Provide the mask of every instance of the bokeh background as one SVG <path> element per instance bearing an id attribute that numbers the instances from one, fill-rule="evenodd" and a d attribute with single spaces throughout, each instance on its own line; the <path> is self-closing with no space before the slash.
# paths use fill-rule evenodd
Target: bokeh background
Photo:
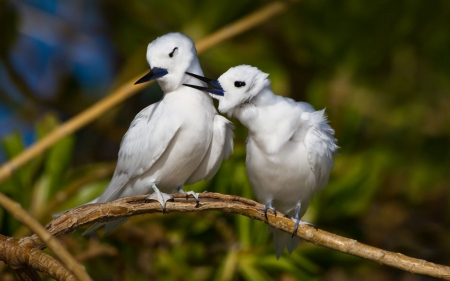
<path id="1" fill-rule="evenodd" d="M 202 54 L 200 60 L 206 76 L 217 77 L 230 67 L 241 64 L 251 64 L 270 74 L 274 91 L 278 94 L 311 103 L 316 109 L 326 108 L 340 148 L 328 187 L 316 195 L 304 218 L 323 229 L 384 249 L 442 264 L 450 264 L 450 20 L 450 0 L 412 1 L 303 0 L 292 4 L 288 10 L 254 29 L 226 41 Z M 70 118 L 106 96 L 110 91 L 146 69 L 145 53 L 147 44 L 166 32 L 180 31 L 197 40 L 269 3 L 265 1 L 235 0 L 230 1 L 74 0 L 2 0 L 0 6 L 0 162 L 4 162 Z M 83 238 L 80 231 L 62 238 L 65 245 L 85 266 L 95 280 L 402 280 L 407 281 L 432 280 L 303 242 L 294 253 L 276 260 L 271 239 L 264 223 L 237 216 L 213 212 L 208 213 L 156 215 L 137 217 L 107 237 Z M 85 203 L 99 195 L 107 185 L 114 169 L 120 141 L 136 113 L 161 97 L 161 89 L 153 84 L 85 128 L 59 142 L 51 149 L 17 172 L 13 178 L 0 186 L 0 190 L 20 203 L 44 224 L 50 221 L 52 213 Z M 236 120 L 235 152 L 211 181 L 198 183 L 190 188 L 253 197 L 245 170 L 245 147 L 246 129 Z M 17 237 L 27 235 L 29 231 L 0 209 L 0 229 L 2 234 Z M 14 273 L 1 264 L 0 280 L 14 280 Z"/>

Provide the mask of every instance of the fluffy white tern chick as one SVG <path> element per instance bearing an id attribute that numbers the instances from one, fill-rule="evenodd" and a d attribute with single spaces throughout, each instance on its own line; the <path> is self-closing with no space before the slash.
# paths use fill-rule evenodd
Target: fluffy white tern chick
<path id="1" fill-rule="evenodd" d="M 191 75 L 211 85 L 209 88 L 195 85 L 186 85 L 194 88 L 212 93 L 219 101 L 219 111 L 235 117 L 248 129 L 246 164 L 247 172 L 257 200 L 265 205 L 265 214 L 269 208 L 276 214 L 277 209 L 292 218 L 296 223 L 295 233 L 300 222 L 308 224 L 300 219 L 306 211 L 312 196 L 327 185 L 330 173 L 334 163 L 333 156 L 338 148 L 334 135 L 334 131 L 328 124 L 324 110 L 315 111 L 310 104 L 303 102 L 297 102 L 291 99 L 276 95 L 272 92 L 267 74 L 254 67 L 246 65 L 241 65 L 230 69 L 219 77 L 218 81 L 196 75 Z M 281 256 L 285 247 L 291 252 L 297 247 L 299 239 L 278 229 L 270 229 L 274 236 L 274 241 L 277 258 Z"/>
<path id="2" fill-rule="evenodd" d="M 233 145 L 232 123 L 218 114 L 209 95 L 204 92 L 183 85 L 183 83 L 190 83 L 196 85 L 202 85 L 203 83 L 185 73 L 186 71 L 198 75 L 203 75 L 196 53 L 193 41 L 185 35 L 178 33 L 170 33 L 156 39 L 148 45 L 147 58 L 150 68 L 150 72 L 135 83 L 137 84 L 156 79 L 164 93 L 163 97 L 160 101 L 149 106 L 140 111 L 131 124 L 121 143 L 117 165 L 112 180 L 102 195 L 90 203 L 98 203 L 111 201 L 123 197 L 153 193 L 147 200 L 158 200 L 165 210 L 166 200 L 174 200 L 168 193 L 178 192 L 193 195 L 198 202 L 198 194 L 191 192 L 184 192 L 181 187 L 185 184 L 191 184 L 204 179 L 210 179 L 218 170 L 222 161 L 232 153 Z M 109 222 L 95 224 L 84 233 L 89 234 L 104 224 L 106 234 L 125 222 L 127 218 Z"/>

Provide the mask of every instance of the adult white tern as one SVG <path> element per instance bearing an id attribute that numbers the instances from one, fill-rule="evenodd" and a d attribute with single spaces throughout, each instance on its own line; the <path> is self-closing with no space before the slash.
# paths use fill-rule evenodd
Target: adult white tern
<path id="1" fill-rule="evenodd" d="M 182 85 L 186 83 L 197 85 L 203 85 L 203 83 L 184 73 L 187 72 L 199 75 L 203 75 L 196 53 L 193 41 L 185 35 L 178 33 L 169 33 L 156 39 L 148 45 L 147 54 L 147 60 L 150 67 L 150 72 L 137 81 L 136 84 L 156 79 L 164 93 L 163 99 L 145 108 L 135 117 L 121 143 L 117 165 L 112 180 L 102 195 L 90 203 L 98 203 L 111 201 L 123 197 L 154 193 L 146 199 L 158 200 L 165 210 L 166 201 L 173 199 L 168 193 L 180 192 L 193 195 L 198 202 L 198 194 L 191 192 L 184 192 L 181 186 L 213 177 L 219 168 L 222 161 L 232 153 L 233 147 L 233 138 L 232 123 L 217 113 L 210 96 L 207 93 Z M 88 234 L 105 224 L 105 233 L 109 232 L 124 223 L 127 218 L 105 223 L 96 223 L 84 233 Z"/>
<path id="2" fill-rule="evenodd" d="M 275 215 L 278 210 L 288 215 L 296 222 L 295 233 L 300 222 L 308 224 L 300 219 L 306 211 L 312 196 L 318 191 L 324 188 L 328 182 L 329 176 L 334 163 L 333 156 L 338 148 L 334 135 L 334 131 L 328 124 L 324 110 L 315 111 L 310 104 L 303 102 L 297 102 L 291 99 L 276 95 L 272 92 L 267 74 L 254 67 L 246 65 L 241 65 L 230 69 L 219 77 L 218 81 L 196 75 L 189 74 L 211 85 L 207 88 L 196 85 L 184 85 L 212 93 L 219 101 L 219 111 L 235 117 L 248 129 L 246 165 L 249 178 L 257 200 L 265 205 L 265 213 L 267 218 L 267 210 L 271 209 Z M 288 233 L 275 229 L 270 229 L 274 236 L 274 241 L 277 258 L 281 256 L 286 246 L 290 254 L 298 245 L 299 239 Z"/>

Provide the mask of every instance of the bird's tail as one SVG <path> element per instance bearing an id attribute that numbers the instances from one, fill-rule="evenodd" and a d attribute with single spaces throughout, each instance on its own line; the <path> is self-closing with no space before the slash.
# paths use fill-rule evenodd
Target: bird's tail
<path id="1" fill-rule="evenodd" d="M 104 232 L 104 236 L 117 228 L 123 224 L 129 219 L 128 217 L 124 217 L 110 222 L 100 223 L 95 223 L 82 234 L 84 236 L 88 236 L 95 232 L 98 229 L 103 226 L 105 226 Z"/>
<path id="2" fill-rule="evenodd" d="M 296 249 L 300 241 L 300 238 L 296 237 L 292 237 L 292 234 L 283 231 L 269 226 L 269 232 L 273 233 L 273 237 L 275 249 L 275 251 L 277 259 L 281 256 L 284 250 L 284 248 L 287 248 L 289 253 L 292 253 L 293 250 Z"/>
<path id="3" fill-rule="evenodd" d="M 104 234 L 107 234 L 114 230 L 126 222 L 129 218 L 125 217 L 126 218 L 121 218 L 110 222 L 102 223 L 95 223 L 83 233 L 84 236 L 88 236 L 95 232 L 99 227 L 105 226 Z M 58 213 L 52 214 L 53 218 L 57 218 L 59 216 L 63 213 L 68 211 L 72 209 L 70 209 Z M 98 203 L 97 202 L 99 198 L 97 198 L 93 200 L 83 205 Z"/>

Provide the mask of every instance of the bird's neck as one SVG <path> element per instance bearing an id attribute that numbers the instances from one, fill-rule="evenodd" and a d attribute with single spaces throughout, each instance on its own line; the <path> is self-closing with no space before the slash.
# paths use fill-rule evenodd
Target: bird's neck
<path id="1" fill-rule="evenodd" d="M 277 96 L 272 92 L 271 88 L 267 86 L 256 96 L 251 101 L 256 107 L 261 108 L 274 105 L 277 101 Z"/>
<path id="2" fill-rule="evenodd" d="M 194 58 L 189 67 L 185 72 L 189 72 L 198 75 L 203 76 L 203 72 L 201 68 L 200 64 L 197 58 Z M 189 75 L 185 74 L 184 75 L 182 84 L 188 84 L 200 86 L 205 86 L 205 83 L 201 82 L 200 80 L 193 77 Z"/>
<path id="3" fill-rule="evenodd" d="M 195 78 L 187 74 L 184 72 L 188 72 L 203 76 L 203 73 L 199 62 L 197 58 L 194 58 L 187 69 L 176 69 L 174 73 L 172 73 L 170 79 L 162 79 L 158 80 L 158 83 L 165 94 L 169 94 L 180 89 L 184 87 L 183 84 L 189 84 L 201 86 L 205 86 L 204 83 Z M 204 94 L 208 97 L 210 95 Z"/>
<path id="4" fill-rule="evenodd" d="M 283 107 L 279 107 L 282 103 L 282 97 L 276 95 L 271 91 L 270 87 L 267 87 L 257 95 L 251 102 L 251 104 L 247 105 L 247 110 L 243 110 L 239 116 L 236 116 L 244 126 L 248 128 L 248 136 L 251 141 L 266 153 L 271 154 L 277 152 L 284 145 L 291 135 L 284 119 L 285 113 Z"/>
<path id="5" fill-rule="evenodd" d="M 233 114 L 237 118 L 248 128 L 251 129 L 250 127 L 258 120 L 262 120 L 266 118 L 262 112 L 264 112 L 268 106 L 274 105 L 276 102 L 276 97 L 269 87 L 265 87 L 264 89 L 253 98 L 251 99 L 249 103 L 235 108 Z"/>
<path id="6" fill-rule="evenodd" d="M 195 57 L 192 61 L 190 65 L 186 71 L 189 72 L 199 75 L 203 75 L 203 71 L 202 70 L 199 62 L 197 57 Z M 191 77 L 190 75 L 189 77 Z"/>

